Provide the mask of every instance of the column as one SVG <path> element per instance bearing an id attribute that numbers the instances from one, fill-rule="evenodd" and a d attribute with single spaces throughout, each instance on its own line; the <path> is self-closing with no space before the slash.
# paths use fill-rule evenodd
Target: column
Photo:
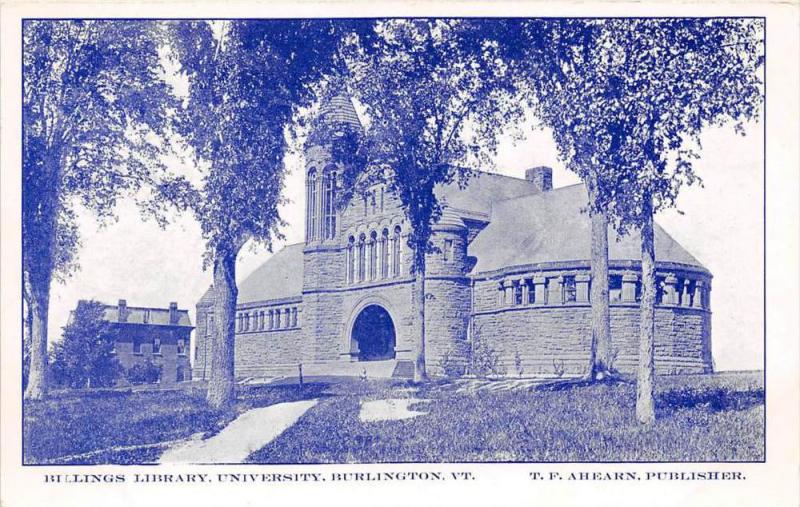
<path id="1" fill-rule="evenodd" d="M 701 280 L 697 280 L 695 284 L 694 296 L 693 301 L 693 307 L 698 308 L 703 308 L 704 286 L 704 282 Z"/>
<path id="2" fill-rule="evenodd" d="M 589 302 L 589 283 L 592 277 L 588 274 L 578 274 L 575 276 L 576 292 L 576 303 L 585 303 Z"/>
<path id="3" fill-rule="evenodd" d="M 683 283 L 682 292 L 682 296 L 680 304 L 687 307 L 691 306 L 691 295 L 690 280 L 686 279 Z"/>
<path id="4" fill-rule="evenodd" d="M 545 292 L 546 282 L 546 278 L 542 276 L 536 276 L 533 278 L 534 292 L 534 303 L 538 305 L 542 305 L 546 303 L 546 296 Z"/>
<path id="5" fill-rule="evenodd" d="M 627 272 L 622 275 L 622 296 L 621 298 L 623 302 L 631 303 L 636 301 L 636 285 L 638 281 L 638 277 L 635 273 Z"/>
<path id="6" fill-rule="evenodd" d="M 664 284 L 665 284 L 664 293 L 664 304 L 670 305 L 674 305 L 678 304 L 679 300 L 679 294 L 677 291 L 677 278 L 673 274 L 669 274 L 665 279 Z"/>

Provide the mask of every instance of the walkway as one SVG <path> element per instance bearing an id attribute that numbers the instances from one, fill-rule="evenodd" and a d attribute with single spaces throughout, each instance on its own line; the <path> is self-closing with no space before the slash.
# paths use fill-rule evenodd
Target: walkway
<path id="1" fill-rule="evenodd" d="M 249 455 L 265 446 L 294 424 L 308 410 L 316 404 L 318 400 L 308 400 L 295 402 L 282 403 L 266 407 L 249 410 L 234 420 L 218 434 L 206 440 L 191 441 L 168 450 L 160 458 L 159 463 L 242 463 Z"/>

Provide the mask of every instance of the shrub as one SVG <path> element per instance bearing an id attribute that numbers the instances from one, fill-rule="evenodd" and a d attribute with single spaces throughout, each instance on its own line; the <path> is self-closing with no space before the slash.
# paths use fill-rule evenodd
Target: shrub
<path id="1" fill-rule="evenodd" d="M 445 351 L 438 361 L 438 365 L 445 377 L 454 378 L 462 377 L 466 372 L 466 361 L 462 354 L 455 348 L 451 347 Z"/>
<path id="2" fill-rule="evenodd" d="M 500 361 L 500 355 L 492 346 L 484 341 L 477 334 L 473 338 L 472 346 L 469 352 L 469 358 L 468 363 L 470 366 L 470 372 L 478 377 L 484 378 L 492 376 L 502 376 L 506 374 L 506 368 Z"/>
<path id="3" fill-rule="evenodd" d="M 127 370 L 126 375 L 128 382 L 135 385 L 156 383 L 160 381 L 162 367 L 153 363 L 149 358 L 143 363 L 136 364 Z"/>

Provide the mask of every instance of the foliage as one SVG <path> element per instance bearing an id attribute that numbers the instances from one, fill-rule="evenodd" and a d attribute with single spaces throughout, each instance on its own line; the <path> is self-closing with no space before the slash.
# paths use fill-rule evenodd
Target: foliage
<path id="1" fill-rule="evenodd" d="M 127 381 L 133 385 L 152 384 L 160 382 L 162 371 L 162 365 L 157 365 L 148 357 L 144 362 L 133 364 L 125 373 Z"/>
<path id="2" fill-rule="evenodd" d="M 31 378 L 26 397 L 41 397 L 45 390 L 44 375 L 49 294 L 52 278 L 64 280 L 77 268 L 75 254 L 80 243 L 76 210 L 78 206 L 91 210 L 103 223 L 112 218 L 118 197 L 146 188 L 150 191 L 138 196 L 139 203 L 147 213 L 162 208 L 165 198 L 184 180 L 166 173 L 162 158 L 168 145 L 161 141 L 169 135 L 172 114 L 177 102 L 165 80 L 158 53 L 163 37 L 157 23 L 147 21 L 103 20 L 25 20 L 23 24 L 23 202 L 22 211 L 23 281 L 24 297 L 33 314 Z"/>
<path id="3" fill-rule="evenodd" d="M 62 340 L 53 344 L 51 353 L 52 375 L 56 384 L 72 388 L 95 387 L 113 386 L 121 371 L 121 367 L 114 353 L 115 344 L 117 333 L 112 324 L 104 318 L 104 305 L 94 301 L 81 301 L 71 316 L 70 322 L 64 327 Z"/>
<path id="4" fill-rule="evenodd" d="M 465 375 L 468 363 L 468 359 L 463 356 L 457 348 L 453 347 L 446 349 L 439 359 L 439 368 L 444 376 L 448 378 L 458 378 Z"/>
<path id="5" fill-rule="evenodd" d="M 530 101 L 542 123 L 552 128 L 561 159 L 589 185 L 596 185 L 598 199 L 589 206 L 600 211 L 608 211 L 621 229 L 639 225 L 643 198 L 627 188 L 648 188 L 654 199 L 654 212 L 675 206 L 680 186 L 699 182 L 693 163 L 699 156 L 701 134 L 706 128 L 733 122 L 739 132 L 744 133 L 743 122 L 756 117 L 763 99 L 763 20 L 716 18 L 677 19 L 601 19 L 513 20 L 508 37 L 517 37 L 515 70 L 526 76 Z"/>
<path id="6" fill-rule="evenodd" d="M 498 58 L 497 45 L 483 37 L 479 23 L 466 20 L 427 19 L 399 20 L 376 21 L 372 36 L 351 37 L 343 52 L 354 94 L 366 110 L 370 126 L 354 151 L 352 144 L 342 143 L 344 149 L 338 155 L 347 162 L 344 189 L 354 191 L 377 180 L 386 183 L 389 190 L 398 196 L 411 226 L 409 244 L 415 250 L 414 267 L 424 270 L 424 254 L 430 250 L 431 227 L 441 214 L 441 208 L 434 191 L 437 185 L 452 183 L 466 184 L 470 174 L 469 165 L 479 162 L 489 165 L 497 147 L 497 133 L 521 110 L 506 95 L 510 80 L 504 78 L 507 68 Z"/>
<path id="7" fill-rule="evenodd" d="M 224 22 L 216 27 L 205 21 L 180 21 L 171 24 L 173 56 L 190 84 L 180 132 L 197 159 L 196 165 L 204 169 L 201 183 L 193 189 L 196 194 L 191 200 L 192 210 L 200 224 L 206 244 L 205 260 L 207 265 L 218 250 L 237 252 L 247 240 L 262 242 L 270 249 L 274 240 L 284 238 L 278 229 L 284 224 L 277 210 L 284 200 L 281 195 L 285 175 L 284 158 L 288 149 L 288 141 L 294 138 L 302 122 L 301 111 L 315 100 L 313 83 L 321 79 L 330 68 L 338 32 L 329 20 L 237 20 Z"/>
<path id="8" fill-rule="evenodd" d="M 480 378 L 497 377 L 505 375 L 507 371 L 500 359 L 500 355 L 498 351 L 476 333 L 473 337 L 471 346 L 468 355 L 469 373 Z"/>

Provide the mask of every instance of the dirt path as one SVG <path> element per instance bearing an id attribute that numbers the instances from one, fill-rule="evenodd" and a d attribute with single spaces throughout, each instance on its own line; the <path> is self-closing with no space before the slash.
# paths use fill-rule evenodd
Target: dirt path
<path id="1" fill-rule="evenodd" d="M 269 443 L 294 424 L 308 410 L 316 404 L 317 400 L 302 401 L 278 404 L 267 407 L 249 410 L 234 420 L 218 434 L 206 440 L 192 441 L 177 446 L 165 452 L 160 459 L 159 463 L 241 463 L 251 454 Z"/>

